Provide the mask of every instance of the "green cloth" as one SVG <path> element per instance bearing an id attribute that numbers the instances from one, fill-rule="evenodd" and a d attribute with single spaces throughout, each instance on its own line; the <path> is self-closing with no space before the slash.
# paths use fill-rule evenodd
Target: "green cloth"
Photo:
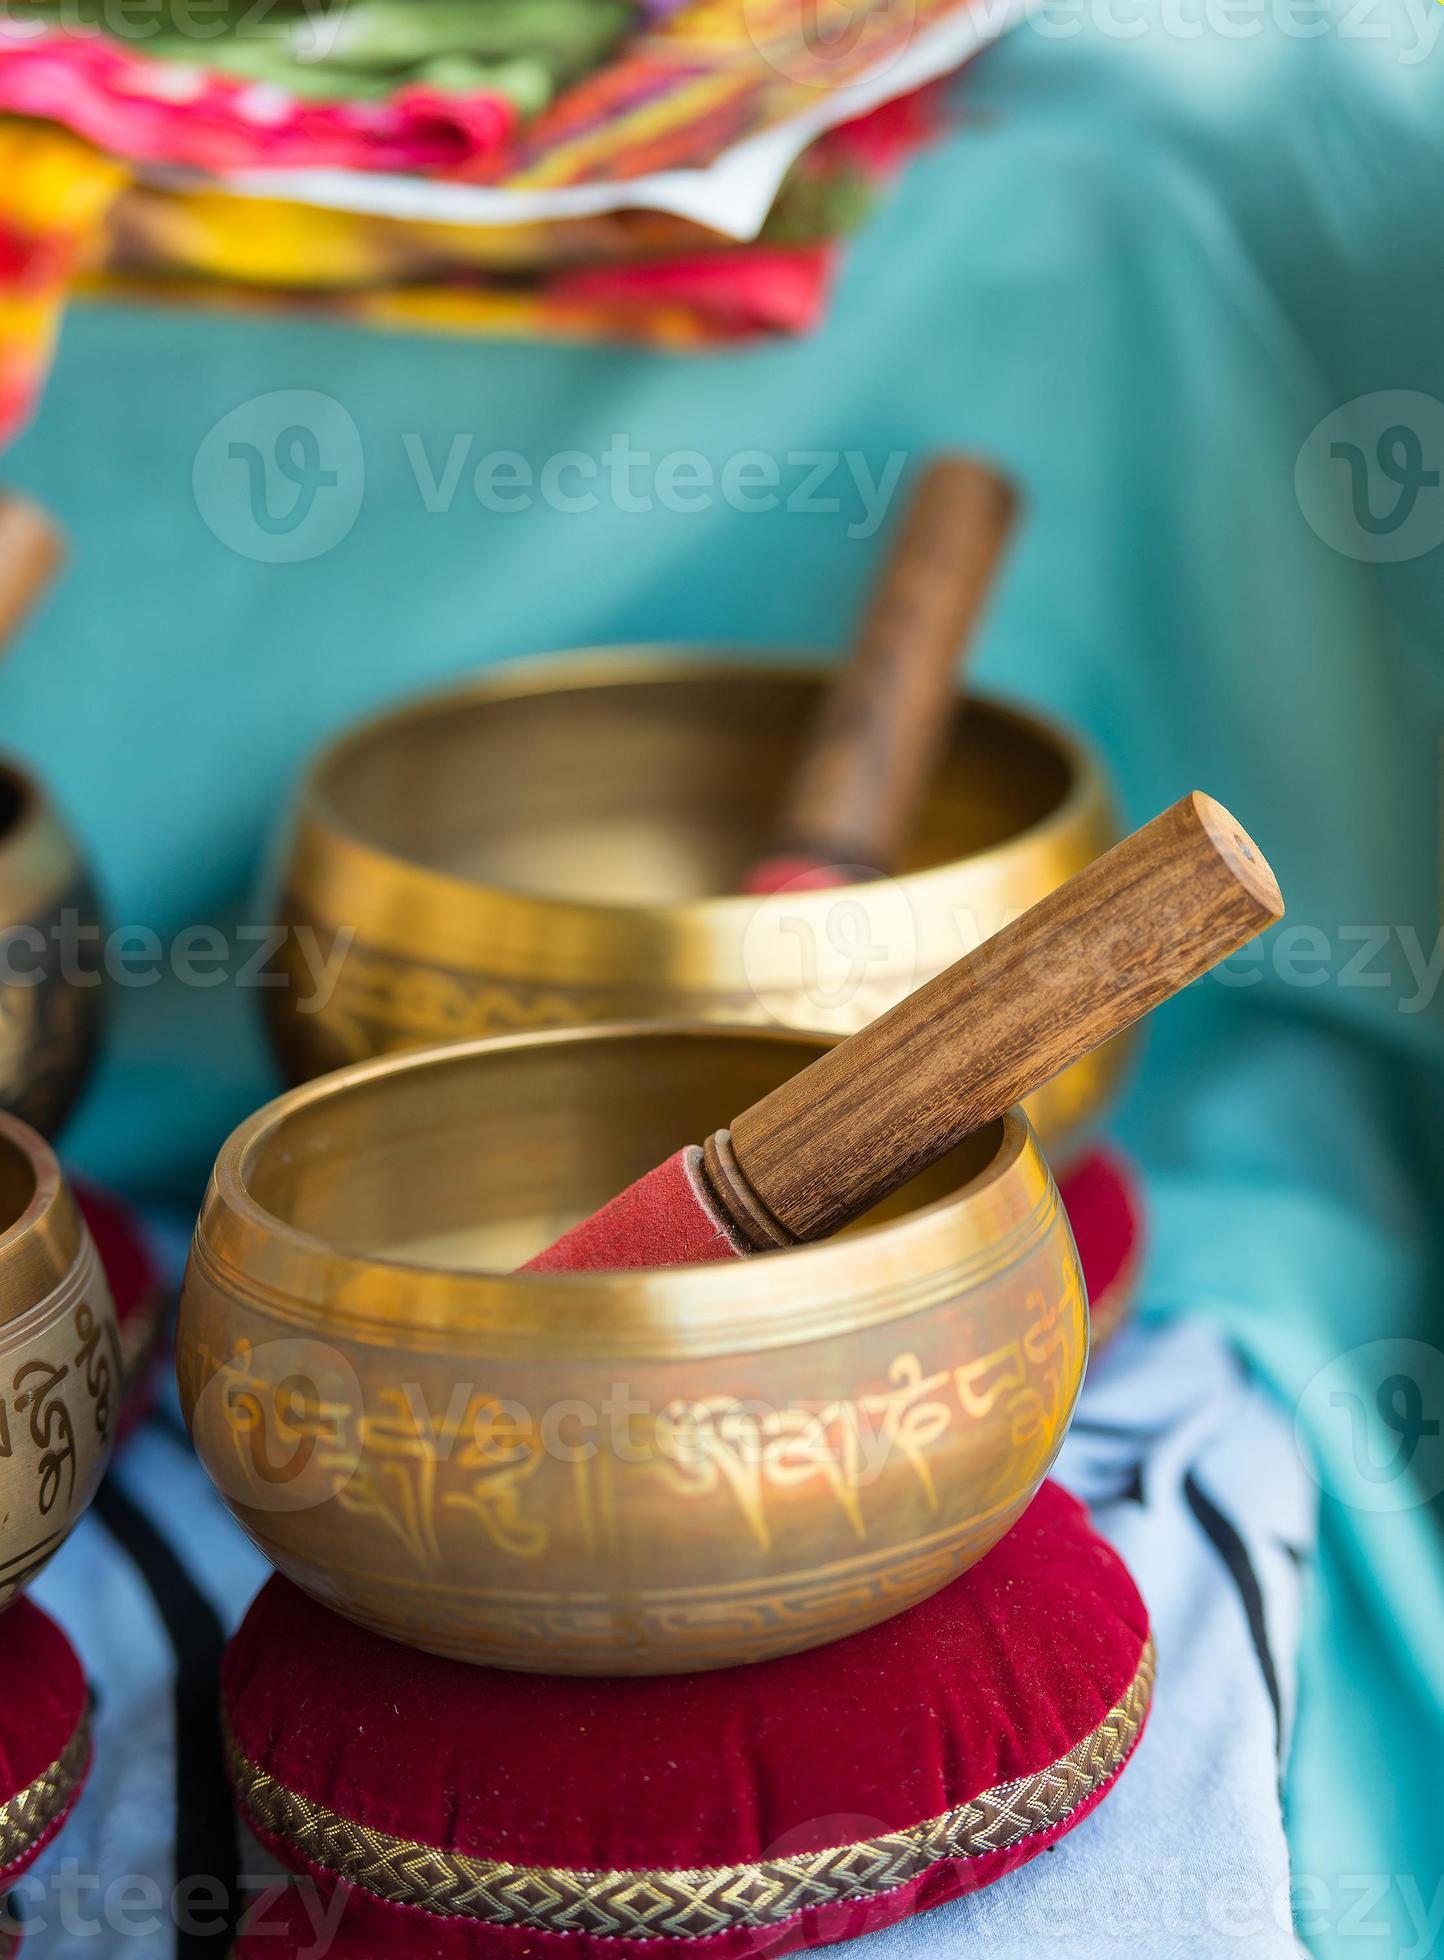
<path id="1" fill-rule="evenodd" d="M 652 456 L 767 451 L 797 487 L 789 453 L 852 450 L 876 473 L 890 455 L 958 442 L 997 456 L 1028 486 L 1029 517 L 978 661 L 977 680 L 1070 716 L 1105 747 L 1135 821 L 1197 784 L 1227 801 L 1270 852 L 1298 924 L 1324 936 L 1270 952 L 1253 986 L 1207 982 L 1164 1012 L 1118 1124 L 1144 1159 L 1155 1216 L 1149 1310 L 1213 1315 L 1229 1327 L 1290 1409 L 1325 1364 L 1342 1394 L 1376 1392 L 1364 1346 L 1387 1337 L 1443 1345 L 1439 1190 L 1444 1179 L 1440 1001 L 1419 1008 L 1408 948 L 1437 944 L 1444 621 L 1440 550 L 1374 567 L 1329 548 L 1302 517 L 1295 468 L 1310 431 L 1341 403 L 1386 389 L 1444 399 L 1444 296 L 1437 211 L 1444 156 L 1440 55 L 1407 56 L 1444 18 L 1434 0 L 1378 0 L 1371 39 L 1321 12 L 1317 39 L 1259 20 L 1257 36 L 1184 38 L 1148 7 L 1139 38 L 1020 29 L 978 65 L 962 132 L 920 163 L 850 255 L 832 319 L 817 340 L 683 360 L 630 351 L 386 339 L 335 326 L 105 310 L 73 317 L 46 408 L 11 465 L 72 527 L 76 568 L 0 679 L 5 741 L 43 765 L 91 842 L 115 918 L 171 931 L 198 918 L 226 925 L 255 891 L 260 854 L 307 750 L 360 711 L 502 656 L 593 641 L 704 638 L 825 647 L 842 641 L 880 550 L 849 491 L 836 511 L 482 509 L 470 472 L 487 452 L 599 454 L 618 432 Z M 1444 1866 L 1444 1575 L 1437 1504 L 1373 1514 L 1326 1496 L 1287 1801 L 1304 1932 L 1317 1953 L 1362 1960 L 1419 1952 L 1408 1887 L 1429 1906 Z M 249 998 L 166 986 L 123 994 L 100 1083 L 68 1142 L 76 1160 L 141 1192 L 190 1195 L 223 1135 L 273 1084 Z M 191 476 L 203 437 L 237 403 L 276 389 L 318 389 L 342 402 L 365 446 L 365 493 L 353 530 L 325 556 L 268 567 L 226 548 L 201 518 Z M 453 436 L 472 444 L 450 510 L 427 511 L 411 458 L 440 474 Z M 1349 1433 L 1304 1401 L 1306 1445 L 1347 1490 Z M 1305 496 L 1333 485 L 1330 524 L 1349 527 L 1347 464 L 1325 446 L 1303 466 Z M 1359 931 L 1388 942 L 1361 970 Z"/>
<path id="2" fill-rule="evenodd" d="M 98 27 L 151 58 L 195 63 L 311 98 L 362 100 L 384 97 L 406 83 L 422 83 L 452 94 L 491 90 L 510 97 L 524 114 L 536 114 L 563 88 L 601 65 L 638 18 L 633 0 L 327 0 L 274 0 L 262 7 L 250 0 L 67 0 L 61 16 L 68 22 Z M 52 0 L 13 0 L 6 13 L 18 19 L 55 19 Z"/>

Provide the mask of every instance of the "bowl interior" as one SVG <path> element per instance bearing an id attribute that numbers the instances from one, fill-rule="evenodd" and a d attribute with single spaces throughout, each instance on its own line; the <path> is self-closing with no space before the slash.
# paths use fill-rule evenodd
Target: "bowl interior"
<path id="1" fill-rule="evenodd" d="M 736 891 L 745 869 L 769 843 L 769 822 L 821 688 L 823 673 L 711 668 L 700 664 L 692 674 L 683 668 L 438 702 L 362 732 L 331 758 L 322 791 L 345 826 L 395 856 L 481 884 L 597 903 L 669 903 Z M 989 849 L 1048 817 L 1067 797 L 1076 775 L 1072 758 L 1042 727 L 999 705 L 974 701 L 963 712 L 903 869 L 917 870 Z"/>
<path id="2" fill-rule="evenodd" d="M 30 1155 L 10 1138 L 0 1132 L 0 1239 L 19 1223 L 34 1200 L 38 1187 L 35 1169 Z"/>
<path id="3" fill-rule="evenodd" d="M 414 1055 L 349 1080 L 339 1077 L 260 1132 L 248 1151 L 242 1174 L 253 1199 L 280 1220 L 345 1252 L 461 1271 L 509 1271 L 684 1143 L 696 1143 L 822 1052 L 822 1040 L 725 1030 L 686 1032 L 657 1028 L 477 1044 Z M 861 1229 L 951 1195 L 985 1171 L 1004 1145 L 1002 1123 L 981 1131 L 851 1229 Z"/>

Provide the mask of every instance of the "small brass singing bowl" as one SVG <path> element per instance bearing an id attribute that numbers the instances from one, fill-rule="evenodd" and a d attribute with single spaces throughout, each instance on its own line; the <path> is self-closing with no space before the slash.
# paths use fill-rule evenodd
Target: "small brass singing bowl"
<path id="1" fill-rule="evenodd" d="M 1084 1282 L 1051 1174 L 1021 1110 L 981 1132 L 857 1226 L 830 1242 L 712 1266 L 591 1274 L 517 1274 L 515 1266 L 686 1140 L 703 1136 L 823 1051 L 821 1036 L 655 1023 L 484 1039 L 358 1064 L 280 1098 L 241 1127 L 222 1149 L 199 1222 L 183 1294 L 178 1352 L 182 1400 L 201 1459 L 248 1534 L 279 1569 L 333 1609 L 394 1640 L 471 1662 L 557 1673 L 654 1674 L 746 1663 L 822 1644 L 893 1615 L 937 1590 L 987 1551 L 1015 1521 L 1055 1459 L 1081 1383 L 1088 1341 Z"/>
<path id="2" fill-rule="evenodd" d="M 74 842 L 41 786 L 13 764 L 0 760 L 0 1107 L 49 1137 L 55 1135 L 85 1082 L 95 1053 L 104 1004 L 98 904 Z"/>
<path id="3" fill-rule="evenodd" d="M 1081 869 L 1118 839 L 1108 788 L 1097 762 L 1074 737 L 1029 712 L 981 697 L 968 700 L 899 877 L 758 899 L 737 895 L 746 870 L 768 847 L 770 821 L 826 675 L 821 667 L 627 649 L 508 663 L 467 687 L 416 703 L 356 729 L 318 759 L 305 785 L 277 911 L 286 932 L 282 985 L 263 995 L 280 1060 L 293 1082 L 369 1056 L 447 1039 L 618 1019 L 711 1019 L 852 1033 Z M 1055 1162 L 1076 1146 L 1112 1095 L 1127 1051 L 1120 1040 L 1080 1062 L 1029 1099 L 1028 1113 Z"/>
<path id="4" fill-rule="evenodd" d="M 10 1115 L 0 1114 L 0 1613 L 16 1598 L 54 1554 L 91 1502 L 109 1456 L 121 1382 L 120 1351 L 111 1296 L 93 1244 L 51 1149 L 35 1132 Z"/>

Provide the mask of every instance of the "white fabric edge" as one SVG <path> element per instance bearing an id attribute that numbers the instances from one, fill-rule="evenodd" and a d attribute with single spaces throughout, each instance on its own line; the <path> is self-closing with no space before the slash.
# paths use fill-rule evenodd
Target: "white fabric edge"
<path id="1" fill-rule="evenodd" d="M 898 57 L 847 87 L 826 93 L 816 107 L 732 147 L 704 169 L 663 172 L 627 183 L 580 184 L 535 191 L 447 183 L 411 176 L 343 170 L 255 170 L 214 177 L 191 172 L 144 171 L 143 181 L 175 188 L 205 187 L 241 197 L 277 199 L 316 207 L 417 222 L 495 226 L 520 225 L 600 215 L 629 208 L 670 212 L 740 243 L 757 237 L 783 180 L 798 156 L 825 131 L 920 87 L 959 66 L 1037 9 L 1043 0 L 974 0 L 925 32 Z"/>

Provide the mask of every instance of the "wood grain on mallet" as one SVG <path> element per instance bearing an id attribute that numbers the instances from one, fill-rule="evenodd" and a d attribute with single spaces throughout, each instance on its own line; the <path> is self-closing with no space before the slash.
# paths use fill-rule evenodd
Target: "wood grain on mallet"
<path id="1" fill-rule="evenodd" d="M 756 1202 L 794 1242 L 825 1237 L 956 1144 L 1222 960 L 1283 915 L 1280 891 L 1263 855 L 1221 804 L 1196 792 L 1167 810 L 906 1000 L 743 1113 L 730 1127 L 730 1151 Z"/>
<path id="2" fill-rule="evenodd" d="M 905 847 L 950 733 L 957 700 L 956 660 L 974 632 L 1013 524 L 1016 502 L 1012 488 L 990 468 L 967 457 L 950 455 L 930 461 L 918 483 L 852 654 L 830 685 L 804 741 L 803 754 L 775 824 L 778 852 L 846 866 L 892 867 Z"/>

